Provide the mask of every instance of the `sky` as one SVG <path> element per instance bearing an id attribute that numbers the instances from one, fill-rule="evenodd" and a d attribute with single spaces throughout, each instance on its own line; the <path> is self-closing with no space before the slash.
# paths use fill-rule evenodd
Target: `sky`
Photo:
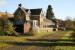
<path id="1" fill-rule="evenodd" d="M 28 9 L 33 8 L 33 9 L 36 8 L 42 8 L 44 12 L 45 11 L 46 12 L 48 5 L 52 5 L 53 10 L 55 17 L 59 19 L 63 19 L 63 20 L 67 18 L 68 17 L 73 18 L 71 19 L 75 18 L 75 5 L 74 7 L 75 3 L 75 0 L 0 0 L 0 11 L 3 12 L 7 11 L 8 12 L 13 14 L 18 7 L 18 4 L 21 3 L 22 5 L 22 7 L 26 8 L 30 8 Z"/>

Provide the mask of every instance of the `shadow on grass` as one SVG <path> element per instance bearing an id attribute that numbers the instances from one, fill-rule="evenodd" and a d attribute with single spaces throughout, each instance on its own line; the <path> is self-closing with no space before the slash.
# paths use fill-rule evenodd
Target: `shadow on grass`
<path id="1" fill-rule="evenodd" d="M 10 41 L 12 42 L 5 42 L 3 43 L 12 44 L 18 46 L 75 46 L 75 43 L 73 41 L 72 43 L 68 42 L 63 42 L 65 43 L 61 42 L 62 43 L 58 42 L 51 42 L 53 41 L 49 42 L 51 41 L 47 42 L 45 41 L 41 41 L 37 42 L 39 41 L 34 41 L 22 42 L 14 42 Z"/>
<path id="2" fill-rule="evenodd" d="M 75 41 L 75 40 L 71 39 L 26 39 L 29 41 L 42 41 L 51 42 L 55 42 L 64 41 L 71 42 Z"/>

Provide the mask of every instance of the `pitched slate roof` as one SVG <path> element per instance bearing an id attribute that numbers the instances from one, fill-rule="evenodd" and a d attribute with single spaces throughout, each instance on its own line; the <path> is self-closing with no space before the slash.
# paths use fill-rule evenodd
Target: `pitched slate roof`
<path id="1" fill-rule="evenodd" d="M 33 9 L 28 9 L 21 7 L 20 7 L 23 12 L 28 12 L 28 10 L 30 10 L 32 16 L 33 15 L 40 15 L 40 14 L 42 10 L 42 8 Z"/>
<path id="2" fill-rule="evenodd" d="M 22 7 L 18 7 L 22 9 L 21 10 L 25 13 L 29 10 L 27 9 Z"/>
<path id="3" fill-rule="evenodd" d="M 30 9 L 32 15 L 39 15 L 41 13 L 42 9 L 43 8 L 39 8 L 37 9 Z"/>

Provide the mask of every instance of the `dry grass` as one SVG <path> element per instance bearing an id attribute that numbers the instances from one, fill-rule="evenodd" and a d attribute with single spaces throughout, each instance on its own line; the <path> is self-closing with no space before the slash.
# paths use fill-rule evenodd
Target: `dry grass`
<path id="1" fill-rule="evenodd" d="M 56 48 L 54 49 L 59 50 L 75 50 L 75 46 L 56 46 Z"/>
<path id="2" fill-rule="evenodd" d="M 5 42 L 25 42 L 26 40 L 26 38 L 25 37 L 21 37 L 9 36 L 0 36 L 0 49 L 6 48 L 7 47 L 15 45 L 13 44 L 9 44 Z"/>

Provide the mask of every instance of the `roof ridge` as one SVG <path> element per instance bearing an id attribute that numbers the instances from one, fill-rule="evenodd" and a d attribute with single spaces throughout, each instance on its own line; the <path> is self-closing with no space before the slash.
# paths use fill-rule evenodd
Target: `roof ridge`
<path id="1" fill-rule="evenodd" d="M 35 9 L 43 9 L 41 8 L 32 8 Z"/>

